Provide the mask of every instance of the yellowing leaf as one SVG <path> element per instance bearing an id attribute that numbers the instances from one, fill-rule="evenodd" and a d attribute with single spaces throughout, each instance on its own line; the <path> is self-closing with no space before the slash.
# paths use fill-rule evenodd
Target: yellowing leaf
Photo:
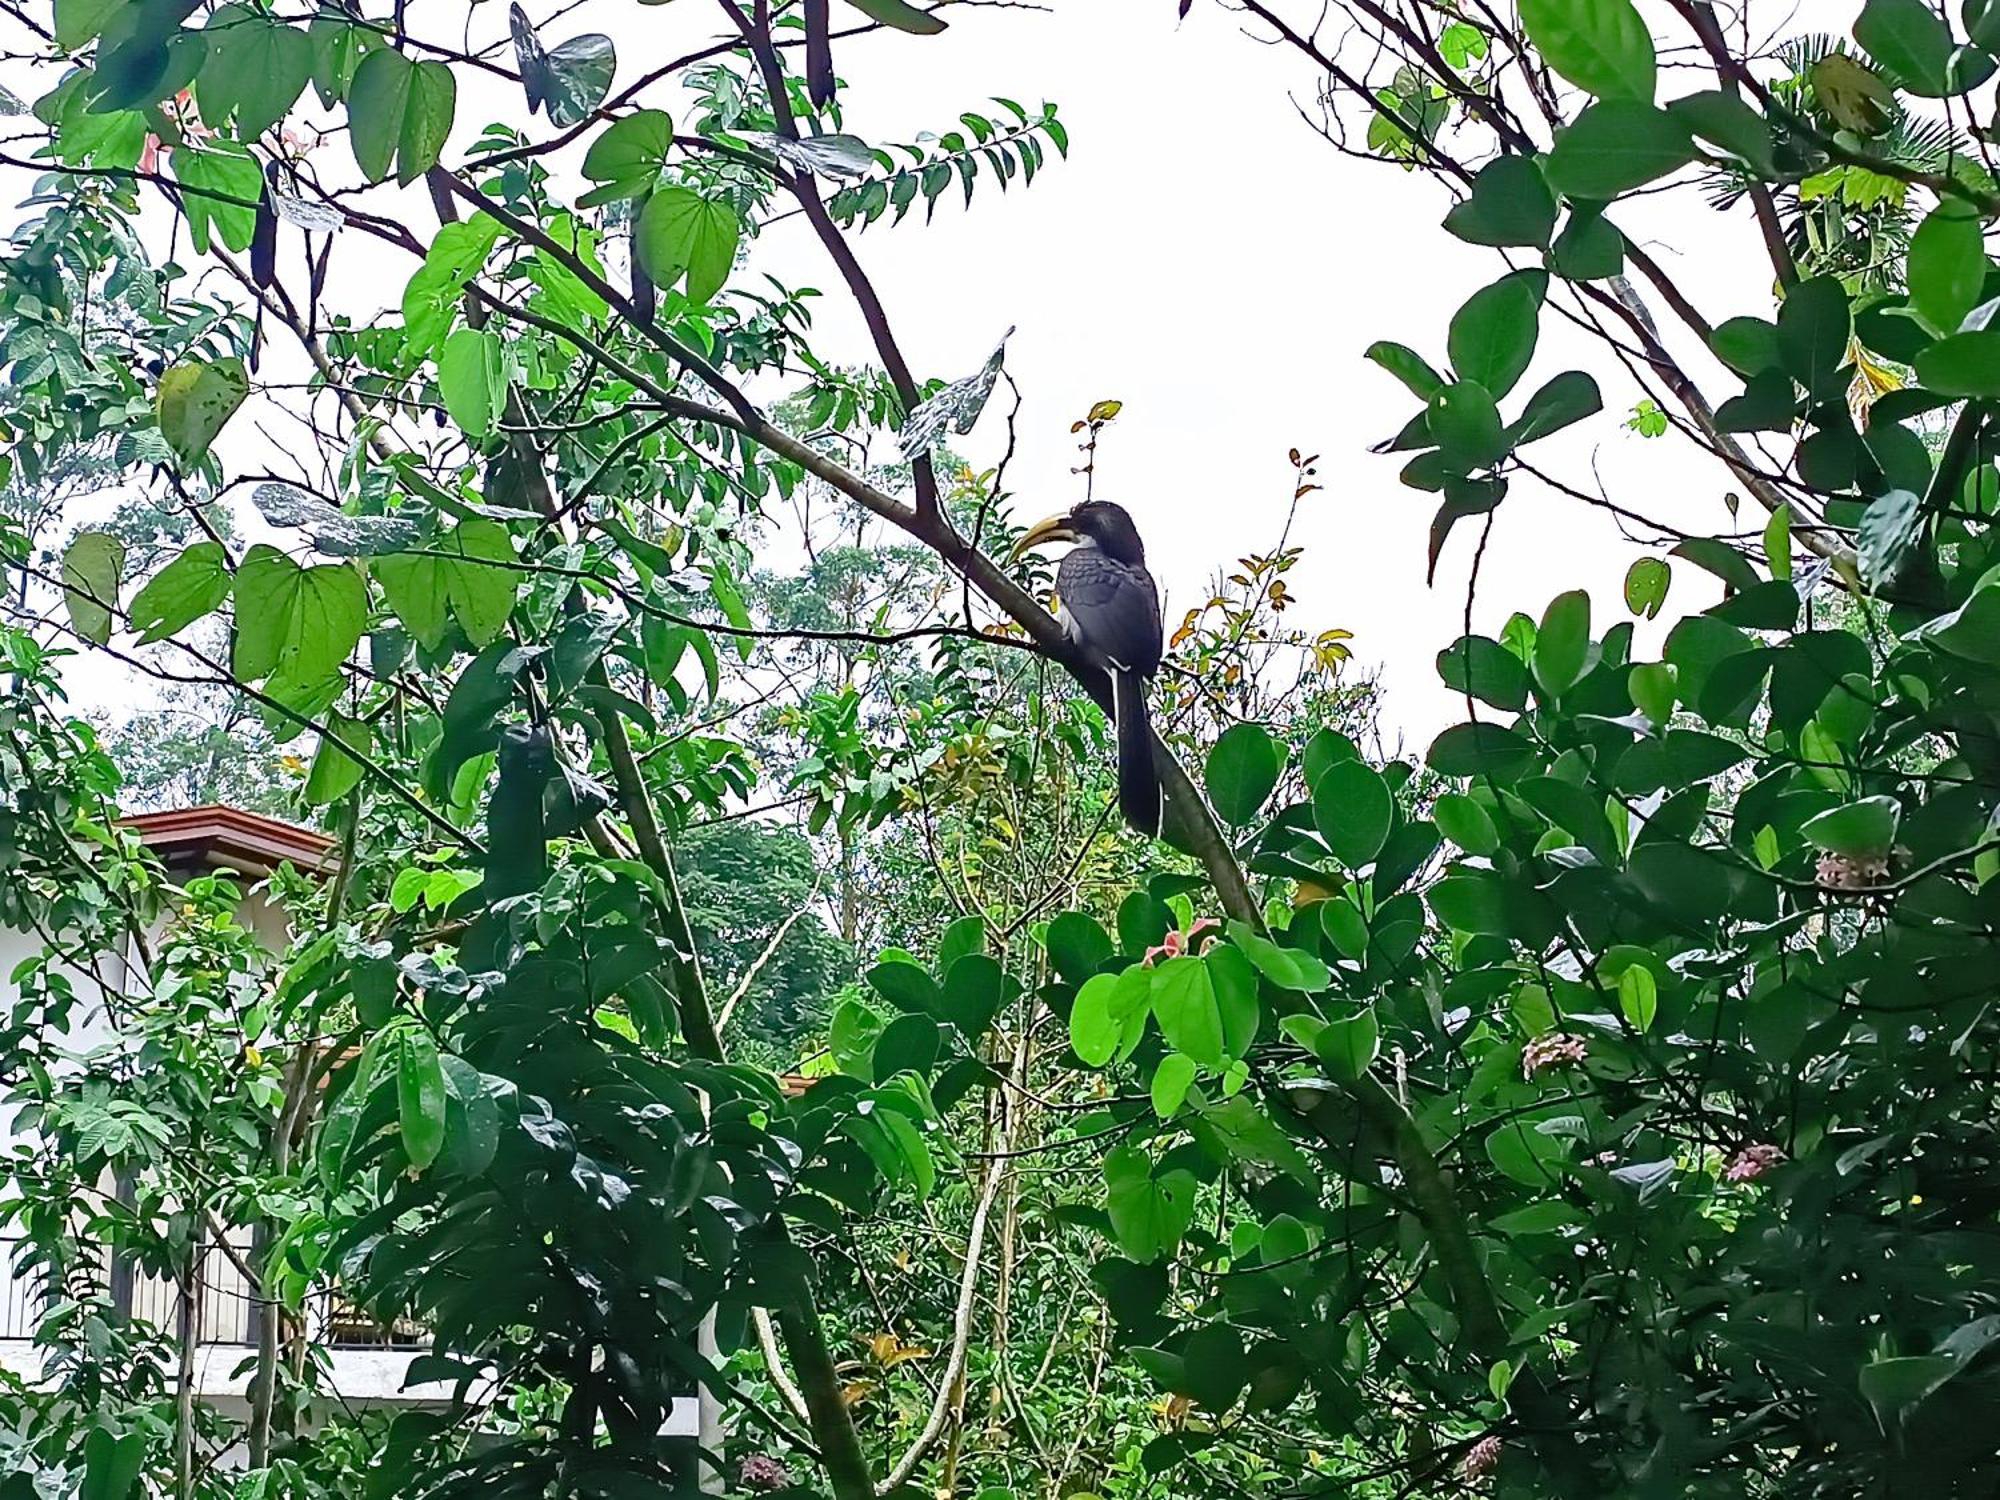
<path id="1" fill-rule="evenodd" d="M 201 462 L 217 434 L 244 399 L 249 385 L 242 360 L 231 357 L 208 363 L 186 363 L 174 365 L 161 376 L 156 401 L 156 417 L 160 433 L 183 465 L 192 468 Z"/>
<path id="2" fill-rule="evenodd" d="M 1842 53 L 1831 53 L 1812 66 L 1809 76 L 1816 100 L 1837 125 L 1867 137 L 1880 133 L 1894 116 L 1894 93 L 1870 68 Z"/>

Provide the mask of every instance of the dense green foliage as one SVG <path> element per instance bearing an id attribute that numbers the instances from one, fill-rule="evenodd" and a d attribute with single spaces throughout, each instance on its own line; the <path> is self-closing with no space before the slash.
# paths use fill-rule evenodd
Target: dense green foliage
<path id="1" fill-rule="evenodd" d="M 1632 432 L 1707 453 L 1756 522 L 1717 536 L 1651 521 L 1674 497 L 1610 497 L 1660 541 L 1629 573 L 1622 618 L 1580 589 L 1438 655 L 1466 714 L 1416 761 L 1382 758 L 1339 631 L 1294 626 L 1290 527 L 1175 626 L 1158 696 L 1168 836 L 1146 843 L 1114 827 L 1102 682 L 1045 609 L 1045 566 L 999 562 L 1018 528 L 1005 473 L 946 457 L 1003 389 L 1004 352 L 951 382 L 915 376 L 849 235 L 1052 169 L 1069 140 L 1056 111 L 1001 100 L 905 147 L 844 134 L 834 51 L 883 45 L 916 68 L 951 6 L 716 3 L 723 38 L 616 91 L 618 43 L 546 22 L 160 0 L 60 0 L 36 12 L 30 207 L 0 263 L 10 593 L 0 730 L 0 913 L 53 945 L 20 972 L 0 1047 L 27 1124 L 8 1161 L 57 1380 L 0 1391 L 1 1494 L 648 1496 L 724 1492 L 1137 1499 L 1194 1494 L 1989 1495 L 2000 1480 L 1994 944 L 2000 869 L 2000 275 L 1989 254 L 1998 4 L 1865 0 L 1845 39 L 1750 49 L 1700 0 L 1521 0 L 1517 14 L 1435 0 L 1230 9 L 1307 68 L 1333 142 L 1443 183 L 1452 253 L 1502 259 L 1431 350 L 1390 337 L 1368 352 L 1414 399 L 1384 450 L 1435 508 L 1428 558 L 1384 559 L 1416 579 L 1535 484 L 1593 500 L 1575 458 L 1612 382 L 1633 391 Z M 220 777 L 233 738 L 147 736 L 137 784 L 284 788 L 337 836 L 330 877 L 273 882 L 299 940 L 268 967 L 225 880 L 170 882 L 113 823 L 119 769 L 60 702 L 55 631 L 261 723 L 242 784 Z M 114 1311 L 98 1275 L 106 1248 L 185 1286 L 209 1221 L 260 1228 L 250 1276 L 284 1328 L 256 1348 L 247 1428 L 201 1407 L 170 1338 Z M 303 1309 L 330 1288 L 433 1336 L 412 1377 L 456 1383 L 456 1401 L 395 1416 L 341 1414 L 313 1371 Z M 1630 226 L 1654 194 L 1741 231 L 1764 260 L 1722 265 L 1770 315 L 1710 320 Z M 811 344 L 811 296 L 745 270 L 765 227 L 797 214 L 868 329 L 879 369 L 835 366 Z M 79 474 L 102 462 L 148 497 L 109 525 L 67 525 Z M 1722 603 L 1675 618 L 1656 661 L 1633 642 L 1691 571 L 1721 582 Z M 1597 336 L 1595 373 L 1537 359 L 1557 318 Z M 696 1447 L 661 1435 L 673 1402 L 701 1387 L 720 1405 Z M 520 102 L 477 134 L 463 102 L 499 72 Z M 1091 484 L 1117 402 L 1076 422 Z M 245 490 L 267 538 L 245 546 L 228 522 Z M 95 994 L 107 1040 L 71 1034 Z"/>

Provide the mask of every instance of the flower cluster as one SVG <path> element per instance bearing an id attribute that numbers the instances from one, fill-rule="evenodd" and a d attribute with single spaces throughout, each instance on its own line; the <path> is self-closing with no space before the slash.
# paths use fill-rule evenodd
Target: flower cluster
<path id="1" fill-rule="evenodd" d="M 1816 882 L 1824 888 L 1851 891 L 1866 890 L 1887 880 L 1890 873 L 1890 862 L 1886 856 L 1853 857 L 1833 852 L 1820 854 L 1816 867 Z"/>
<path id="2" fill-rule="evenodd" d="M 1522 1052 L 1523 1077 L 1531 1079 L 1544 1070 L 1555 1067 L 1579 1064 L 1584 1061 L 1587 1053 L 1587 1044 L 1582 1037 L 1567 1033 L 1551 1032 L 1529 1042 Z"/>
<path id="3" fill-rule="evenodd" d="M 1462 1461 L 1461 1470 L 1463 1479 L 1468 1483 L 1474 1483 L 1494 1473 L 1498 1467 L 1502 1450 L 1502 1442 L 1498 1436 L 1490 1435 L 1481 1439 L 1470 1448 Z"/>
<path id="4" fill-rule="evenodd" d="M 789 1487 L 793 1481 L 788 1471 L 782 1463 L 767 1455 L 758 1454 L 746 1457 L 742 1462 L 739 1475 L 741 1483 L 745 1489 L 762 1492 L 774 1492 Z"/>
<path id="5" fill-rule="evenodd" d="M 1724 1169 L 1724 1179 L 1731 1183 L 1741 1183 L 1755 1180 L 1766 1173 L 1784 1159 L 1784 1154 L 1779 1147 L 1765 1142 L 1747 1146 L 1738 1151 Z"/>
<path id="6" fill-rule="evenodd" d="M 1172 931 L 1167 933 L 1160 944 L 1147 949 L 1142 962 L 1150 967 L 1158 961 L 1199 952 L 1206 942 L 1219 935 L 1220 925 L 1214 918 L 1202 918 L 1194 923 L 1186 932 Z"/>

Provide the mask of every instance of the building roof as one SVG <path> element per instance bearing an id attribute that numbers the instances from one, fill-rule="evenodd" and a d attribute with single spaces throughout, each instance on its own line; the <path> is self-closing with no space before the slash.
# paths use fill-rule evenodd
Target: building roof
<path id="1" fill-rule="evenodd" d="M 286 860 L 304 872 L 323 872 L 332 868 L 335 841 L 320 831 L 220 804 L 130 816 L 119 821 L 134 832 L 166 862 L 190 862 L 213 868 L 228 868 L 250 876 L 267 875 Z"/>

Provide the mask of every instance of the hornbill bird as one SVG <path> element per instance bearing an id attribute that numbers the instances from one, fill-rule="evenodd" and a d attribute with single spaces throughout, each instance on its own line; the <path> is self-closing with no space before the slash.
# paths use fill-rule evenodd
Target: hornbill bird
<path id="1" fill-rule="evenodd" d="M 1130 515 L 1118 504 L 1088 499 L 1063 516 L 1051 517 L 1030 528 L 1013 550 L 1016 558 L 1031 548 L 1059 540 L 1076 544 L 1057 566 L 1056 596 L 1066 633 L 1090 661 L 1111 676 L 1118 751 L 1119 801 L 1127 821 L 1142 834 L 1157 835 L 1160 826 L 1161 794 L 1154 763 L 1145 684 L 1160 666 L 1163 636 L 1158 590 L 1146 567 L 1144 546 Z"/>

